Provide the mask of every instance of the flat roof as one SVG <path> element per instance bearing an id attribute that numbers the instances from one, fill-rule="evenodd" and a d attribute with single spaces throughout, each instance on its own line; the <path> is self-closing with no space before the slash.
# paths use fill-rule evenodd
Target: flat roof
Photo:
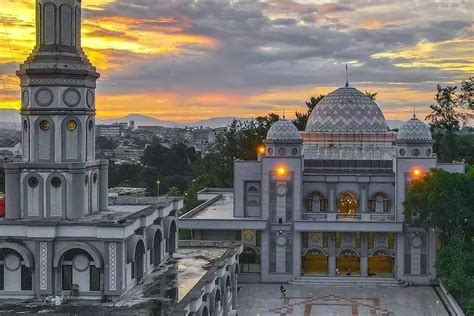
<path id="1" fill-rule="evenodd" d="M 191 291 L 213 266 L 214 263 L 224 256 L 229 249 L 228 247 L 184 247 L 178 249 L 171 260 L 164 263 L 156 270 L 150 274 L 139 284 L 135 286 L 123 295 L 119 301 L 102 303 L 97 301 L 81 300 L 74 300 L 58 306 L 54 306 L 35 300 L 27 302 L 11 300 L 5 301 L 0 300 L 0 314 L 7 311 L 17 313 L 23 312 L 34 313 L 66 313 L 95 314 L 134 315 L 156 313 L 160 315 L 169 314 L 186 295 Z"/>
<path id="2" fill-rule="evenodd" d="M 189 218 L 198 219 L 234 219 L 234 192 L 219 192 L 221 197 L 213 203 L 207 206 Z"/>

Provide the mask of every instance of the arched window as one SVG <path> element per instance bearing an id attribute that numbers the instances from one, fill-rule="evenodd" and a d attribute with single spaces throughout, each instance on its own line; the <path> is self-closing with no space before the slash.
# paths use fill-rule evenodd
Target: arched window
<path id="1" fill-rule="evenodd" d="M 390 200 L 386 194 L 382 192 L 378 192 L 373 195 L 369 201 L 369 211 L 372 212 L 382 213 L 383 212 L 390 212 L 391 202 Z"/>
<path id="2" fill-rule="evenodd" d="M 61 278 L 62 290 L 68 291 L 79 290 L 79 292 L 88 291 L 100 291 L 100 268 L 97 267 L 91 255 L 83 249 L 75 248 L 70 250 L 69 250 L 63 255 L 61 263 Z"/>
<path id="3" fill-rule="evenodd" d="M 327 200 L 323 194 L 319 192 L 312 192 L 307 196 L 306 201 L 306 212 L 326 212 L 327 210 Z"/>
<path id="4" fill-rule="evenodd" d="M 258 252 L 255 248 L 251 247 L 244 247 L 242 252 L 239 257 L 240 268 L 240 272 L 245 273 L 259 273 L 260 271 L 260 256 Z"/>
<path id="5" fill-rule="evenodd" d="M 12 249 L 8 248 L 0 248 L 0 291 L 28 291 L 32 290 L 32 272 L 30 268 L 26 265 L 23 257 L 16 251 Z"/>
<path id="6" fill-rule="evenodd" d="M 356 195 L 352 192 L 343 192 L 345 193 L 341 193 L 338 197 L 337 203 L 338 209 L 338 213 L 347 214 L 353 214 L 357 213 L 358 205 L 358 201 Z"/>

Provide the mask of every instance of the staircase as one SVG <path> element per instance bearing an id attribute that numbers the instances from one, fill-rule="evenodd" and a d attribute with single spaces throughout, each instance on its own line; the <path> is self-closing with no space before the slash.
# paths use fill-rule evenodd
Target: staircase
<path id="1" fill-rule="evenodd" d="M 303 276 L 288 283 L 298 285 L 318 286 L 351 287 L 368 287 L 391 286 L 397 287 L 402 285 L 402 283 L 397 280 L 393 278 L 375 277 L 341 276 L 336 277 L 332 277 L 326 276 L 327 277 L 311 276 Z"/>

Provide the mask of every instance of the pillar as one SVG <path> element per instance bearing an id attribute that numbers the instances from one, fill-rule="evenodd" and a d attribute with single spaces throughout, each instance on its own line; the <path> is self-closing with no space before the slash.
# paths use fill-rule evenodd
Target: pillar
<path id="1" fill-rule="evenodd" d="M 106 160 L 101 160 L 100 164 L 99 175 L 99 211 L 107 211 L 108 205 L 108 161 Z"/>
<path id="2" fill-rule="evenodd" d="M 16 166 L 11 166 L 7 164 L 5 168 L 5 193 L 6 201 L 5 199 L 6 207 L 6 213 L 5 215 L 6 219 L 21 219 L 21 196 L 20 189 L 21 191 L 20 174 L 20 169 Z"/>
<path id="3" fill-rule="evenodd" d="M 84 203 L 85 195 L 84 197 L 85 191 L 84 187 L 85 177 L 84 170 L 79 169 L 77 170 L 71 170 L 72 180 L 72 190 L 68 190 L 71 198 L 71 204 L 68 208 L 68 212 L 67 217 L 69 219 L 79 219 L 85 217 L 85 207 Z"/>
<path id="4" fill-rule="evenodd" d="M 293 256 L 294 260 L 293 269 L 293 273 L 294 277 L 300 277 L 302 273 L 302 233 L 300 232 L 294 232 L 293 239 Z"/>
<path id="5" fill-rule="evenodd" d="M 362 185 L 361 195 L 360 202 L 359 212 L 364 213 L 368 212 L 367 206 L 367 202 L 368 198 L 367 197 L 367 190 L 366 185 Z"/>
<path id="6" fill-rule="evenodd" d="M 269 271 L 269 267 L 270 269 L 269 262 L 270 240 L 270 234 L 268 230 L 263 230 L 261 236 L 260 254 L 261 256 L 260 260 L 261 264 L 261 273 L 262 281 L 264 281 L 267 277 L 268 279 Z"/>
<path id="7" fill-rule="evenodd" d="M 328 248 L 329 246 L 328 266 L 328 275 L 331 276 L 335 276 L 336 274 L 336 258 L 335 239 L 335 233 L 329 233 L 330 236 L 329 241 Z"/>
<path id="8" fill-rule="evenodd" d="M 405 251 L 404 244 L 404 234 L 402 233 L 396 233 L 395 237 L 396 239 L 396 246 L 395 271 L 395 275 L 397 279 L 404 279 L 404 256 L 405 258 L 404 249 Z"/>
<path id="9" fill-rule="evenodd" d="M 364 277 L 368 276 L 368 242 L 367 238 L 368 238 L 367 233 L 361 233 L 361 247 L 360 252 L 361 256 L 360 259 L 360 275 Z"/>
<path id="10" fill-rule="evenodd" d="M 336 212 L 336 203 L 335 190 L 332 186 L 329 191 L 329 212 L 334 213 Z"/>

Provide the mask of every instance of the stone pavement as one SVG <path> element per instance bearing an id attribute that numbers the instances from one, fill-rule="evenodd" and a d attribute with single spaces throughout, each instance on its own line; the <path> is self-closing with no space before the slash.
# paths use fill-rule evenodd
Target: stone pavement
<path id="1" fill-rule="evenodd" d="M 308 316 L 312 315 L 331 316 L 363 316 L 367 315 L 406 316 L 430 315 L 441 316 L 448 315 L 436 293 L 431 287 L 410 287 L 406 288 L 385 286 L 375 287 L 319 287 L 311 285 L 288 285 L 286 297 L 282 298 L 279 288 L 280 284 L 239 284 L 239 316 L 264 315 L 295 315 Z"/>

